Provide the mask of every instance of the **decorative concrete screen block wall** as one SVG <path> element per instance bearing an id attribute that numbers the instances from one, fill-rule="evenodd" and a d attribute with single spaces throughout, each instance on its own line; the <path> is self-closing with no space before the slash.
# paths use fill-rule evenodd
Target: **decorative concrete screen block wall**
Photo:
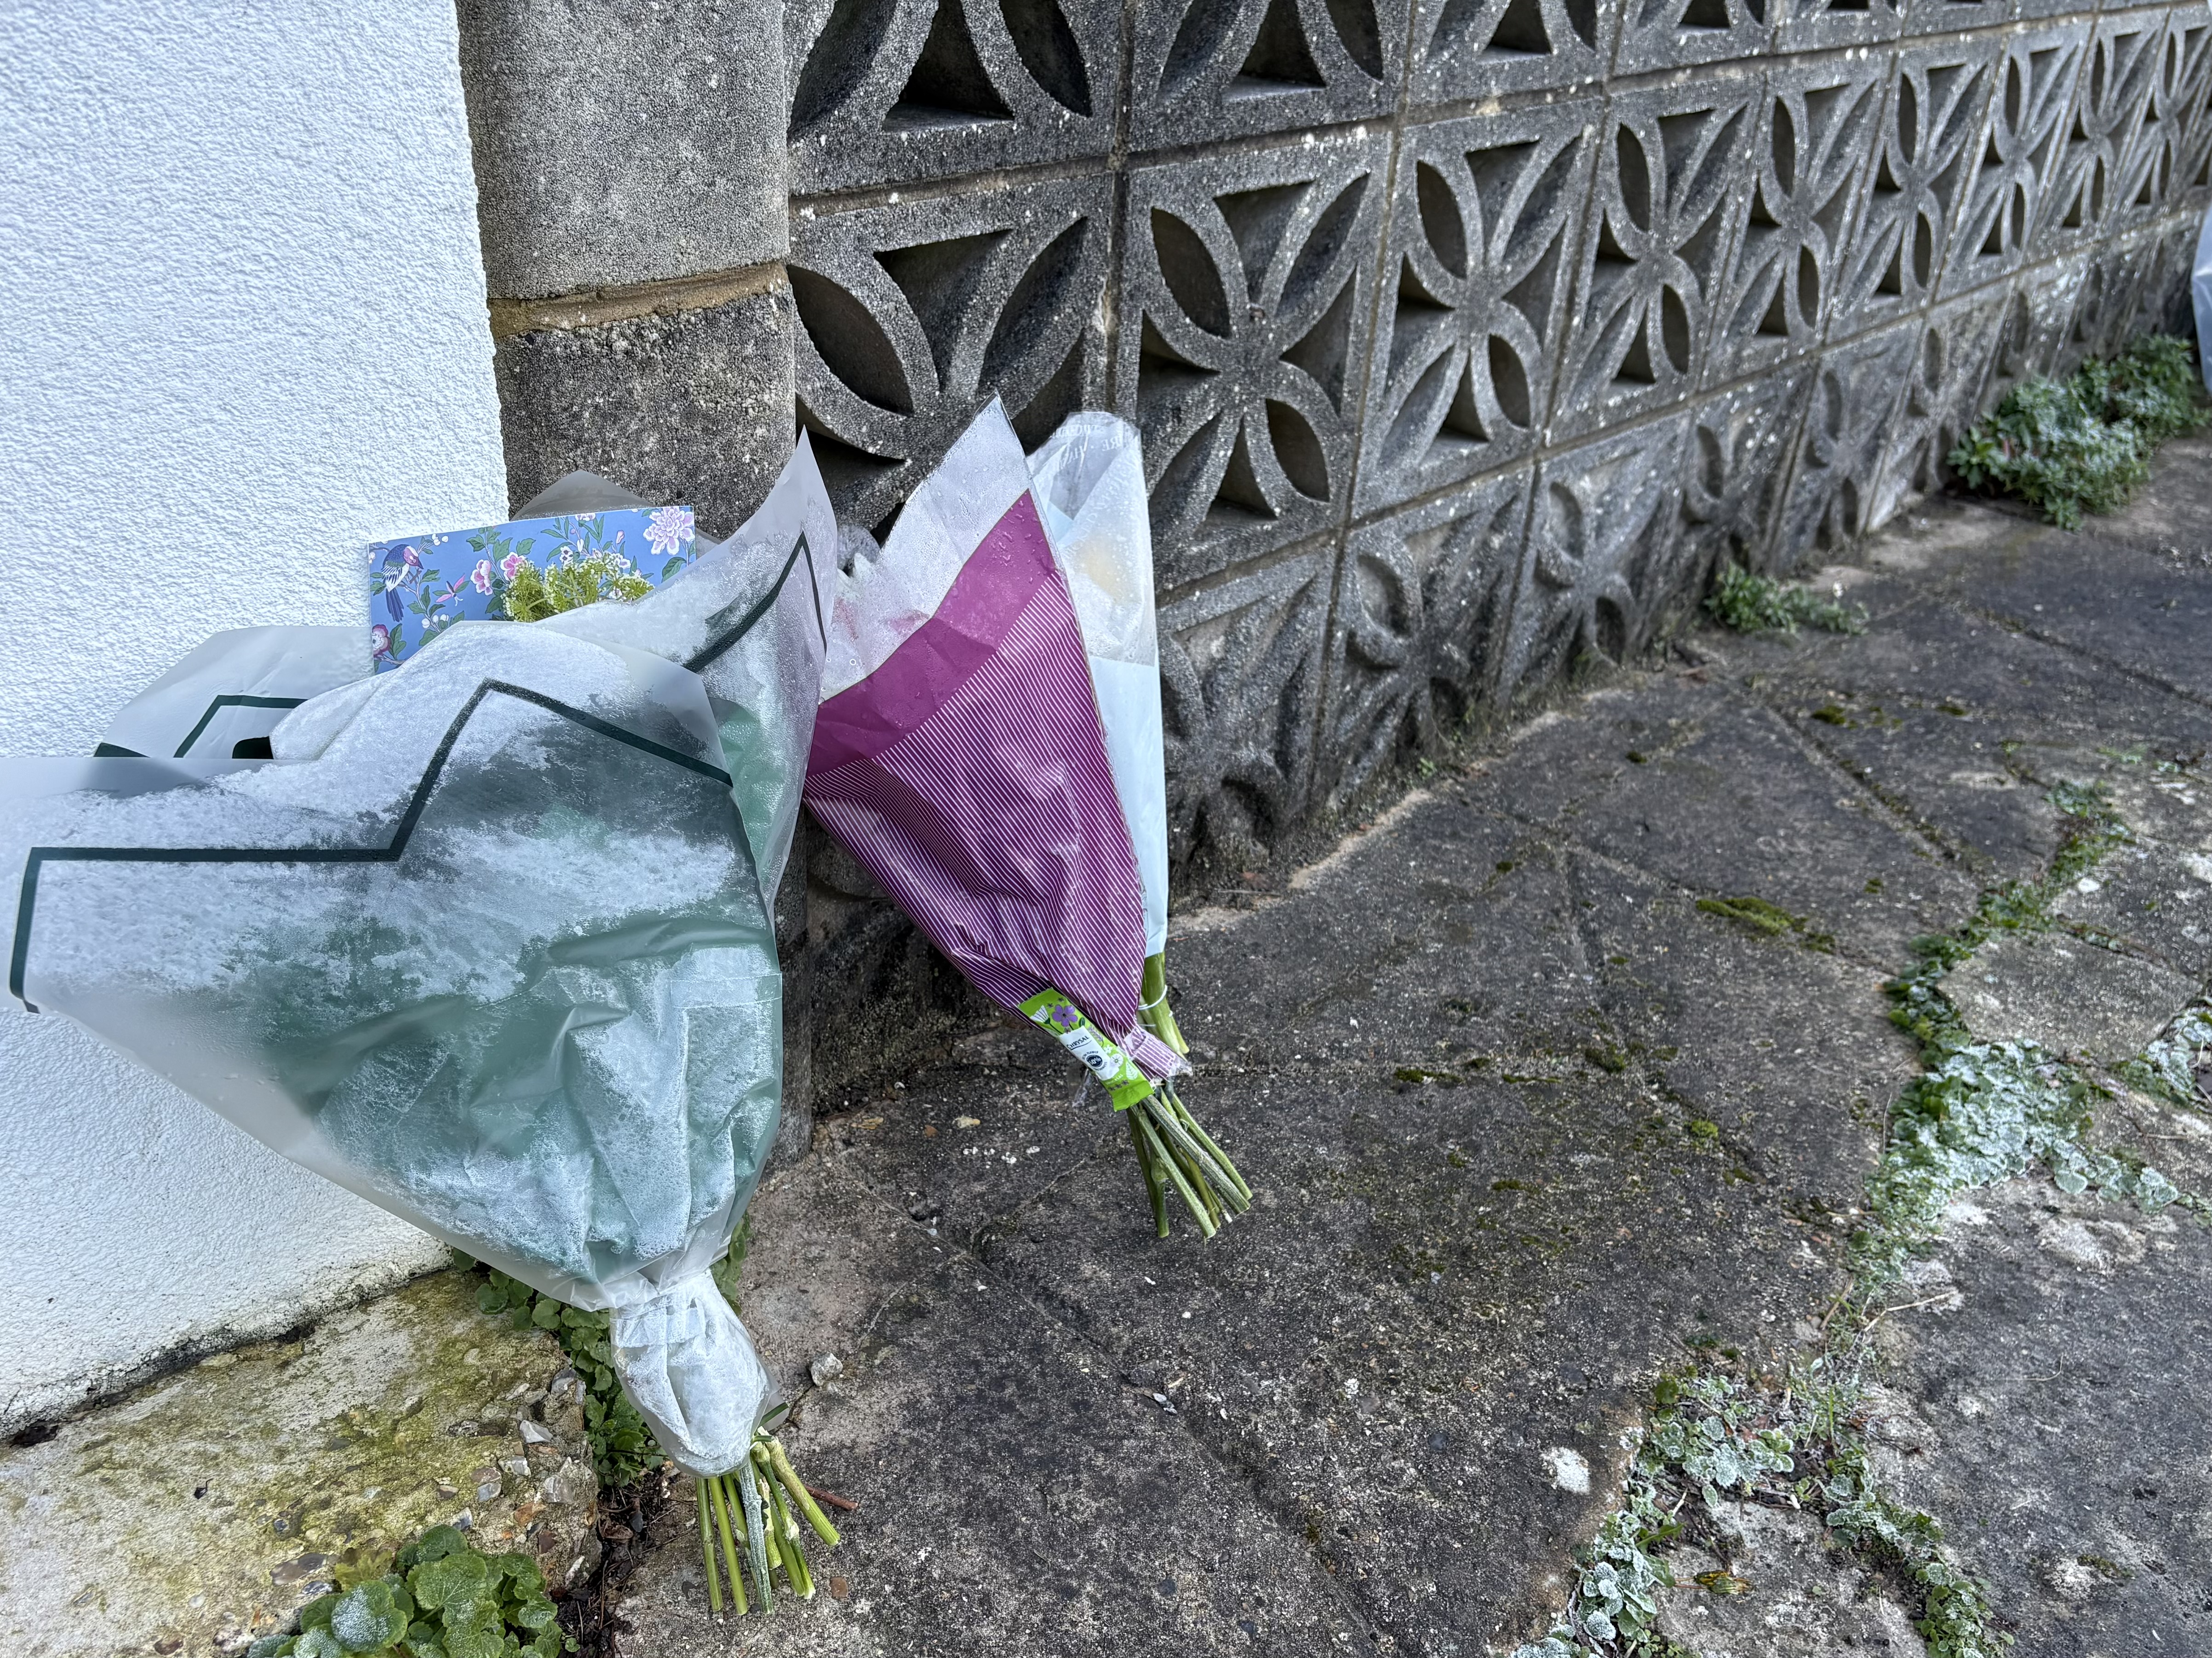
<path id="1" fill-rule="evenodd" d="M 773 0 L 672 0 L 639 19 L 652 51 L 605 46 L 591 73 L 659 111 L 659 62 L 731 66 L 720 84 L 686 69 L 666 157 L 643 125 L 638 202 L 705 230 L 673 280 L 656 264 L 678 228 L 615 212 L 640 257 L 590 269 L 623 291 L 517 293 L 501 349 L 514 489 L 580 463 L 734 513 L 762 478 L 749 434 L 807 428 L 844 513 L 878 529 L 975 410 L 996 395 L 1031 442 L 1078 406 L 1113 408 L 1143 430 L 1160 581 L 1175 852 L 1188 883 L 1254 868 L 1301 824 L 1325 821 L 1443 736 L 1545 693 L 1584 661 L 1635 654 L 1693 606 L 1722 560 L 1784 572 L 1826 559 L 1945 477 L 1942 459 L 1974 416 L 2029 374 L 2063 369 L 2148 326 L 2184 327 L 2189 248 L 2211 190 L 2212 16 L 2202 4 L 2094 8 L 2060 0 L 787 0 L 778 20 Z M 479 104 L 522 125 L 567 121 L 560 97 L 516 95 L 514 64 L 551 65 L 571 44 L 523 0 L 467 0 L 464 27 L 538 52 L 470 57 Z M 838 933 L 844 982 L 908 982 L 921 970 L 854 872 L 817 855 L 816 938 Z M 550 133 L 525 169 L 520 142 L 478 145 L 488 231 L 543 210 L 588 240 L 564 205 L 533 210 L 575 141 Z M 738 237 L 728 221 L 758 204 L 715 170 L 742 156 L 781 167 L 787 218 Z M 738 371 L 756 374 L 759 404 L 706 405 Z M 568 202 L 600 200 L 610 164 L 598 158 Z M 732 483 L 683 480 L 712 459 Z"/>

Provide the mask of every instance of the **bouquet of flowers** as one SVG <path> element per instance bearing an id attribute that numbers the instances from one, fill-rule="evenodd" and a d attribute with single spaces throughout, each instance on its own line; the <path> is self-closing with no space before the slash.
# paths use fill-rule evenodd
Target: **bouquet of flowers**
<path id="1" fill-rule="evenodd" d="M 1029 460 L 1033 496 L 1080 626 L 1104 742 L 1142 886 L 1145 939 L 1139 1010 L 1146 1029 L 1181 1056 L 1189 1053 L 1168 1001 L 1164 963 L 1167 932 L 1168 870 L 1164 755 L 1149 515 L 1139 433 L 1110 414 L 1085 411 L 1071 416 Z M 1133 1115 L 1130 1126 L 1160 1236 L 1169 1235 L 1165 1189 L 1184 1174 L 1164 1139 L 1145 1135 Z M 1250 1195 L 1241 1177 L 1182 1105 L 1170 1077 L 1158 1083 L 1184 1129 L 1213 1151 L 1242 1208 Z"/>
<path id="2" fill-rule="evenodd" d="M 812 732 L 826 626 L 812 561 L 836 532 L 810 451 L 801 444 L 766 506 L 738 534 L 635 602 L 594 604 L 530 626 L 453 621 L 380 674 L 357 642 L 355 678 L 301 699 L 264 738 L 275 763 L 138 757 L 12 763 L 0 801 L 0 875 L 20 873 L 6 924 L 9 992 L 27 1009 L 63 1012 L 284 1154 L 548 1296 L 610 1316 L 613 1368 L 672 1459 L 696 1476 L 740 1610 L 739 1543 L 764 1605 L 774 1566 L 809 1593 L 796 1518 L 836 1540 L 780 1447 L 760 1432 L 769 1386 L 749 1338 L 710 1274 L 740 1220 L 774 1139 L 781 1104 L 781 991 L 771 917 Z M 326 667 L 311 649 L 285 675 L 210 665 L 164 702 L 170 727 L 211 685 L 243 677 L 305 690 Z"/>
<path id="3" fill-rule="evenodd" d="M 1028 465 L 999 405 L 980 416 L 908 502 L 884 547 L 841 577 L 805 786 L 814 815 L 872 872 L 943 952 L 991 999 L 1040 1023 L 1084 1063 L 1127 1120 L 1162 1228 L 1166 1188 L 1174 1187 L 1207 1236 L 1250 1202 L 1243 1178 L 1165 1084 L 1188 1066 L 1146 1020 L 1141 988 L 1148 949 L 1146 890 L 1102 720 L 1084 633 L 1031 493 Z M 1158 715 L 1155 653 L 1150 765 L 1158 774 Z M 1124 722 L 1133 775 L 1145 766 L 1133 720 Z"/>

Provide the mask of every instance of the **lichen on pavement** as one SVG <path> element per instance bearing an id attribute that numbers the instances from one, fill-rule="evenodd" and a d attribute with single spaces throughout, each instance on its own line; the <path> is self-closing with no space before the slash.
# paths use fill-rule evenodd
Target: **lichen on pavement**
<path id="1" fill-rule="evenodd" d="M 395 1551 L 428 1525 L 460 1523 L 485 1550 L 527 1550 L 552 1583 L 580 1580 L 599 1558 L 592 1528 L 597 1493 L 575 1376 L 550 1339 L 483 1317 L 469 1278 L 443 1271 L 320 1322 L 302 1336 L 224 1351 L 0 1453 L 0 1649 L 13 1658 L 106 1658 L 120 1654 L 214 1658 L 283 1626 L 300 1606 L 333 1588 L 387 1570 Z"/>

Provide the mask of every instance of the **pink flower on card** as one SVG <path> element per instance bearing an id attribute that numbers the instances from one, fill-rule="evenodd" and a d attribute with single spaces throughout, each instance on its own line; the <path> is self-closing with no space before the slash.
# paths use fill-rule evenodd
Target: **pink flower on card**
<path id="1" fill-rule="evenodd" d="M 480 593 L 489 594 L 492 589 L 493 574 L 491 562 L 487 558 L 479 561 L 471 575 L 472 584 Z"/>

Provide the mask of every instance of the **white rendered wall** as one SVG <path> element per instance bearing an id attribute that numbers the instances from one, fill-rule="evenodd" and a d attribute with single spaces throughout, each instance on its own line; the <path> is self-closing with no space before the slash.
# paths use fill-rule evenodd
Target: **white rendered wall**
<path id="1" fill-rule="evenodd" d="M 114 710 L 209 632 L 259 623 L 362 622 L 366 605 L 356 550 L 378 537 L 499 520 L 506 508 L 497 414 L 452 0 L 0 0 L 0 754 L 89 753 Z M 293 1167 L 56 1017 L 27 1015 L 0 1011 L 0 1424 L 63 1408 L 180 1348 L 279 1330 L 337 1299 L 408 1275 L 441 1253 L 413 1228 Z"/>

